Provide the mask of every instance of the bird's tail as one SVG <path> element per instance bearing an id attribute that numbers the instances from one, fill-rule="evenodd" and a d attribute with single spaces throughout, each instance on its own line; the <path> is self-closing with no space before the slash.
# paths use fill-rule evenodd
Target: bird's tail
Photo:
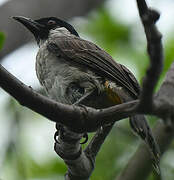
<path id="1" fill-rule="evenodd" d="M 135 132 L 136 134 L 142 138 L 149 148 L 151 152 L 152 155 L 153 165 L 158 174 L 160 174 L 159 160 L 160 158 L 160 151 L 158 146 L 154 138 L 151 130 L 148 124 L 144 115 L 138 115 L 130 117 L 130 124 L 132 128 Z"/>

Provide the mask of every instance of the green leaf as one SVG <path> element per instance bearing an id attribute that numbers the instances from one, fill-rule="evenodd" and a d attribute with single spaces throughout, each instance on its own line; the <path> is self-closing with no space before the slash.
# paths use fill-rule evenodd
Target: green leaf
<path id="1" fill-rule="evenodd" d="M 2 49 L 4 41 L 5 41 L 5 37 L 4 33 L 0 32 L 0 51 Z"/>

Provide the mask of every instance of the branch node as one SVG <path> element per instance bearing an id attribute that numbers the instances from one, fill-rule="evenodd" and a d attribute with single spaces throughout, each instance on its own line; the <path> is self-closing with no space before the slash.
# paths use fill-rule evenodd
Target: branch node
<path id="1" fill-rule="evenodd" d="M 157 22 L 160 17 L 160 13 L 157 11 L 153 9 L 148 9 L 146 13 L 143 14 L 141 18 L 142 18 L 142 20 L 143 24 L 148 25 L 153 25 Z"/>

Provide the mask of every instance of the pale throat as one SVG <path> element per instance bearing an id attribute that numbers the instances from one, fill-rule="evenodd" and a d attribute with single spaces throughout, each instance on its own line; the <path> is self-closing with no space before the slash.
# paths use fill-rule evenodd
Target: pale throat
<path id="1" fill-rule="evenodd" d="M 71 36 L 72 35 L 65 27 L 61 27 L 59 28 L 55 28 L 57 29 L 50 30 L 48 37 L 50 37 L 54 39 L 54 38 L 62 36 Z M 39 43 L 38 44 L 39 48 L 40 47 L 48 40 L 46 39 L 40 39 Z"/>

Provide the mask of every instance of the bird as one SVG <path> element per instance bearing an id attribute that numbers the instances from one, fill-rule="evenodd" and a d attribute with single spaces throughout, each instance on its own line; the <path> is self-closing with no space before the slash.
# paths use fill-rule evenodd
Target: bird
<path id="1" fill-rule="evenodd" d="M 13 18 L 25 26 L 34 36 L 39 48 L 36 58 L 36 73 L 39 81 L 50 98 L 58 102 L 73 105 L 71 104 L 79 105 L 79 104 L 96 108 L 104 108 L 138 99 L 141 92 L 141 89 L 134 75 L 123 65 L 118 63 L 104 50 L 92 42 L 81 38 L 78 33 L 72 25 L 65 21 L 55 17 L 46 17 L 35 20 L 21 16 L 14 16 Z M 145 143 L 150 151 L 153 165 L 158 173 L 160 170 L 159 163 L 160 155 L 160 151 L 157 143 L 153 135 L 150 127 L 144 115 L 137 114 L 128 118 L 132 129 Z"/>

